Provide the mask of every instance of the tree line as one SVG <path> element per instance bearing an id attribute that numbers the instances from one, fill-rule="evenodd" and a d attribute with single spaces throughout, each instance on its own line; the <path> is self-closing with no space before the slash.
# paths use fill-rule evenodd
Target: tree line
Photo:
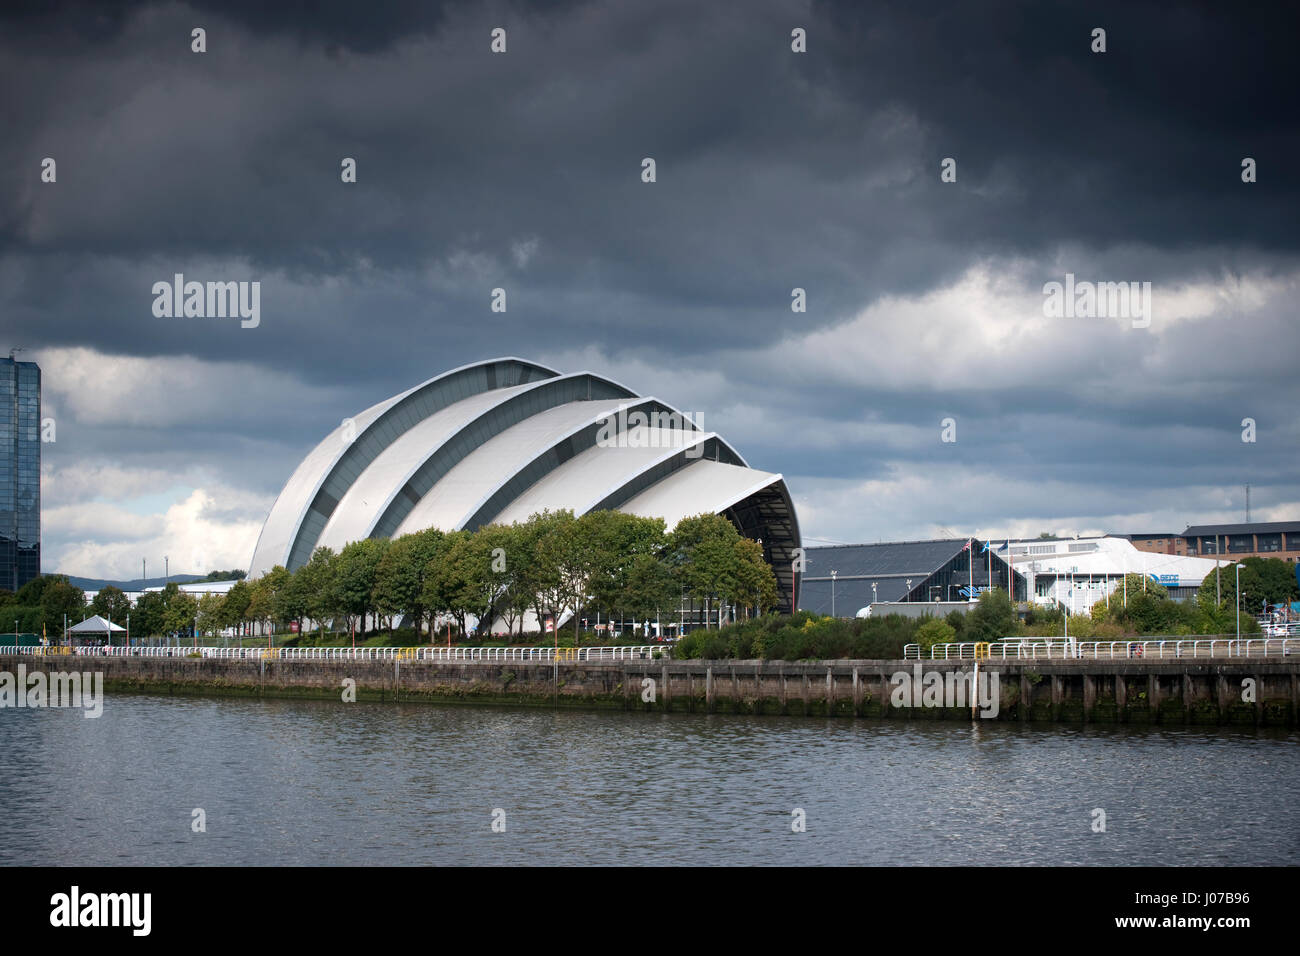
<path id="1" fill-rule="evenodd" d="M 383 622 L 388 631 L 404 616 L 419 640 L 444 621 L 462 638 L 478 623 L 480 635 L 492 626 L 500 635 L 522 635 L 528 614 L 537 622 L 570 614 L 576 637 L 581 618 L 674 619 L 684 598 L 702 607 L 706 623 L 723 606 L 738 608 L 739 616 L 766 612 L 778 603 L 776 579 L 757 541 L 742 537 L 728 519 L 714 513 L 687 517 L 668 533 L 662 519 L 599 510 L 579 516 L 567 510 L 537 513 L 525 522 L 449 532 L 430 529 L 390 539 L 367 539 L 351 543 L 338 552 L 318 547 L 306 563 L 292 572 L 279 565 L 254 581 L 238 580 L 227 593 L 196 596 L 182 592 L 174 581 L 161 591 L 145 592 L 133 605 L 117 587 L 104 587 L 88 608 L 81 590 L 54 576 L 40 578 L 21 589 L 13 603 L 23 605 L 21 629 L 38 632 L 45 621 L 54 635 L 60 633 L 65 609 L 72 624 L 90 610 L 124 627 L 128 613 L 133 637 L 197 631 L 204 638 L 257 623 L 275 631 L 287 631 L 293 622 L 346 633 L 363 630 L 367 621 Z"/>

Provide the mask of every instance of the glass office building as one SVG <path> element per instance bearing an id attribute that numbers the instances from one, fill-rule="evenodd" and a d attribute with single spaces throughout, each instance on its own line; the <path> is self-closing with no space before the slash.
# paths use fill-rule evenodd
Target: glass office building
<path id="1" fill-rule="evenodd" d="M 0 358 L 0 588 L 14 591 L 40 574 L 40 515 L 41 395 L 40 368 L 34 363 L 17 361 L 11 358 Z"/>

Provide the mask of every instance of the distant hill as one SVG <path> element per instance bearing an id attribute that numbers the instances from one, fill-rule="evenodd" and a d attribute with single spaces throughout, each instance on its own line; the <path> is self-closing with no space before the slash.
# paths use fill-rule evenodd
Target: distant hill
<path id="1" fill-rule="evenodd" d="M 205 575 L 179 573 L 165 578 L 135 579 L 125 581 L 90 578 L 68 575 L 69 582 L 85 591 L 97 591 L 109 585 L 116 587 L 124 591 L 140 591 L 150 587 L 163 587 L 167 581 L 173 581 L 179 583 L 186 583 L 206 579 Z"/>

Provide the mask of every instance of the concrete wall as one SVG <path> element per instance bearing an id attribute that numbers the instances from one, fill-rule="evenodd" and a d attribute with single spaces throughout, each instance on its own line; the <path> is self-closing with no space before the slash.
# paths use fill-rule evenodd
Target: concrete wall
<path id="1" fill-rule="evenodd" d="M 766 662 L 762 661 L 678 662 L 656 661 L 569 663 L 500 663 L 261 661 L 171 658 L 51 658 L 15 656 L 0 658 L 0 670 L 14 672 L 21 662 L 29 671 L 101 671 L 108 691 L 168 694 L 303 697 L 342 701 L 344 679 L 355 680 L 357 700 L 451 702 L 663 711 L 929 719 L 970 719 L 970 707 L 894 707 L 891 702 L 895 673 L 916 674 L 917 661 Z M 998 719 L 1024 721 L 1297 725 L 1300 712 L 1300 662 L 1247 659 L 1232 662 L 1132 661 L 981 662 L 981 672 L 998 675 Z M 921 673 L 970 673 L 972 662 L 925 662 Z M 1244 680 L 1253 681 L 1254 700 L 1244 700 Z"/>

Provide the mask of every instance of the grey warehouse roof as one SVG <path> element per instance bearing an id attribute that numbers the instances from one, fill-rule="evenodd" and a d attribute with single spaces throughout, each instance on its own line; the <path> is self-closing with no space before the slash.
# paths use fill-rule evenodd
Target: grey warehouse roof
<path id="1" fill-rule="evenodd" d="M 905 600 L 909 592 L 907 584 L 910 578 L 913 590 L 919 589 L 924 581 L 962 552 L 968 540 L 964 538 L 807 548 L 806 564 L 799 595 L 799 608 L 825 614 L 831 613 L 832 603 L 831 570 L 835 571 L 835 607 L 840 616 L 850 616 L 873 601 L 890 602 Z M 977 555 L 982 544 L 975 542 L 972 546 Z"/>
<path id="2" fill-rule="evenodd" d="M 1285 522 L 1225 524 L 1194 526 L 1188 527 L 1183 533 L 1184 537 L 1223 535 L 1238 535 L 1285 532 L 1294 533 L 1300 533 L 1300 521 L 1289 521 Z"/>

